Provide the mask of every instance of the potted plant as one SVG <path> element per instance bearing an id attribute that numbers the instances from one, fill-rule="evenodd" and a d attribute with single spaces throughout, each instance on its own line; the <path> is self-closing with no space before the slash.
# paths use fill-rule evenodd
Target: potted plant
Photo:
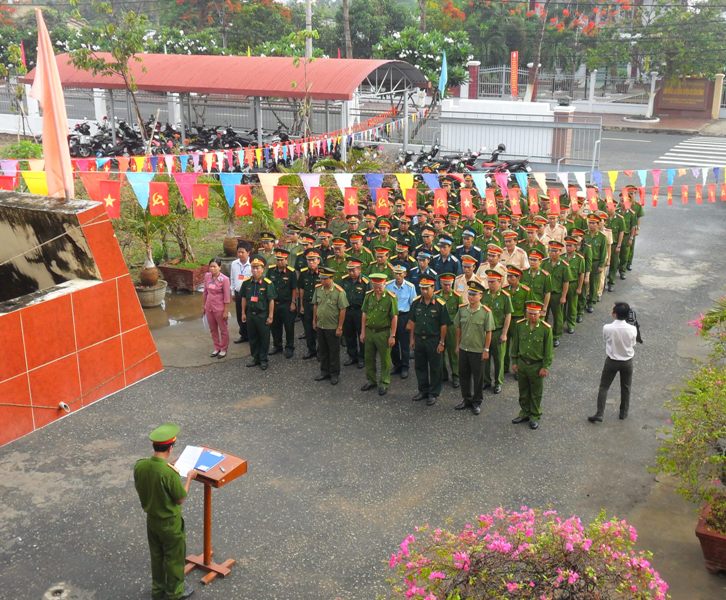
<path id="1" fill-rule="evenodd" d="M 706 567 L 710 572 L 726 571 L 726 385 L 726 297 L 720 299 L 714 308 L 691 323 L 700 335 L 708 340 L 712 347 L 710 358 L 686 381 L 683 389 L 668 405 L 672 412 L 672 425 L 667 432 L 667 437 L 659 449 L 657 460 L 657 471 L 673 475 L 680 481 L 677 490 L 684 498 L 699 505 L 701 511 L 696 530 L 704 556 Z"/>
<path id="2" fill-rule="evenodd" d="M 553 509 L 545 511 L 523 507 L 518 511 L 508 511 L 502 508 L 480 515 L 458 532 L 424 526 L 405 538 L 397 551 L 390 556 L 389 565 L 396 574 L 389 579 L 393 598 L 422 600 L 480 598 L 530 599 L 535 598 L 576 598 L 580 600 L 613 599 L 667 599 L 668 585 L 650 563 L 651 553 L 634 550 L 638 532 L 624 520 L 607 519 L 602 512 L 591 524 L 584 525 L 578 517 L 561 518 Z"/>

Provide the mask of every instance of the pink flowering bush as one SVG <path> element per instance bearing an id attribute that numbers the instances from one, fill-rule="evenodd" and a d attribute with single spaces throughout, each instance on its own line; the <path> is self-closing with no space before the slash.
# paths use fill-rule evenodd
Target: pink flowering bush
<path id="1" fill-rule="evenodd" d="M 519 511 L 507 511 L 501 508 L 479 516 L 475 524 L 468 524 L 459 532 L 422 527 L 404 539 L 397 551 L 390 556 L 389 565 L 396 573 L 390 580 L 393 598 L 421 600 L 514 599 L 523 598 L 539 600 L 575 599 L 580 600 L 622 599 L 635 600 L 668 598 L 668 585 L 650 563 L 651 553 L 633 550 L 638 532 L 624 520 L 608 519 L 602 514 L 586 527 L 578 517 L 561 518 L 554 510 L 544 511 L 522 507 Z"/>

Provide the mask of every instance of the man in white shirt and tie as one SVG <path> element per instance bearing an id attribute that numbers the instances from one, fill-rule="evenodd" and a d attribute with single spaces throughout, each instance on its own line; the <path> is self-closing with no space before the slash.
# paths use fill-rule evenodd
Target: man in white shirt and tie
<path id="1" fill-rule="evenodd" d="M 605 342 L 606 357 L 601 376 L 597 401 L 597 413 L 587 419 L 592 423 L 602 423 L 608 390 L 616 374 L 620 374 L 621 401 L 620 399 L 619 418 L 622 420 L 627 418 L 629 407 L 633 366 L 634 351 L 637 335 L 637 328 L 626 321 L 630 313 L 630 306 L 624 302 L 617 302 L 613 308 L 613 322 L 603 326 L 603 338 Z"/>
<path id="2" fill-rule="evenodd" d="M 230 266 L 230 280 L 231 288 L 234 294 L 235 305 L 237 322 L 239 327 L 239 337 L 233 341 L 237 344 L 248 341 L 247 328 L 247 323 L 243 323 L 241 319 L 241 295 L 240 291 L 243 281 L 251 277 L 251 267 L 249 259 L 249 249 L 244 242 L 239 242 L 237 250 L 237 259 L 232 262 Z"/>

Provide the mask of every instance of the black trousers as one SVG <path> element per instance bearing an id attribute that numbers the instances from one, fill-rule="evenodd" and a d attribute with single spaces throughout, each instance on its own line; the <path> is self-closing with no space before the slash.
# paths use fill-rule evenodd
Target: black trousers
<path id="1" fill-rule="evenodd" d="M 282 338 L 283 328 L 285 333 L 285 349 L 294 350 L 294 328 L 296 313 L 290 310 L 290 301 L 275 302 L 275 303 L 273 321 L 271 328 L 273 343 L 274 348 L 283 348 Z"/>
<path id="2" fill-rule="evenodd" d="M 398 317 L 395 339 L 395 344 L 392 349 L 391 356 L 393 365 L 395 369 L 409 369 L 410 351 L 410 334 L 406 329 L 409 319 L 409 312 L 399 312 Z"/>
<path id="3" fill-rule="evenodd" d="M 336 329 L 323 329 L 317 328 L 318 359 L 320 363 L 320 369 L 322 374 L 327 375 L 340 375 L 340 340 L 336 333 Z"/>
<path id="4" fill-rule="evenodd" d="M 317 349 L 316 339 L 317 341 L 317 335 L 315 330 L 313 327 L 313 303 L 304 302 L 303 304 L 304 312 L 302 318 L 305 336 L 305 339 L 308 351 L 312 354 L 316 354 Z"/>
<path id="5" fill-rule="evenodd" d="M 361 307 L 349 306 L 346 311 L 343 328 L 343 335 L 348 356 L 355 361 L 360 361 L 364 359 L 364 343 L 360 342 L 360 338 L 362 323 L 362 316 Z"/>
<path id="6" fill-rule="evenodd" d="M 243 341 L 248 341 L 248 336 L 247 323 L 243 323 L 241 318 L 242 314 L 241 303 L 242 296 L 239 292 L 235 292 L 234 295 L 236 318 L 238 324 L 239 330 L 239 334 Z"/>
<path id="7" fill-rule="evenodd" d="M 627 416 L 629 408 L 633 367 L 633 360 L 620 361 L 606 357 L 601 376 L 597 400 L 597 415 L 602 417 L 604 413 L 608 391 L 613 381 L 616 374 L 620 373 L 620 388 L 621 392 L 620 411 L 622 415 Z"/>
<path id="8" fill-rule="evenodd" d="M 459 354 L 459 373 L 462 396 L 465 403 L 469 406 L 477 406 L 481 405 L 483 398 L 483 368 L 482 353 L 478 352 L 472 352 L 461 350 Z"/>

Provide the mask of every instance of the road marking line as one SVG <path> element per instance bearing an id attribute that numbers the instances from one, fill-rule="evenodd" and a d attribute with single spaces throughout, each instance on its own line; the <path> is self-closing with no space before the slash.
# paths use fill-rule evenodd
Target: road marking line
<path id="1" fill-rule="evenodd" d="M 615 141 L 633 142 L 638 143 L 650 143 L 653 141 L 649 140 L 642 140 L 623 138 L 615 138 L 603 137 L 602 140 Z"/>

